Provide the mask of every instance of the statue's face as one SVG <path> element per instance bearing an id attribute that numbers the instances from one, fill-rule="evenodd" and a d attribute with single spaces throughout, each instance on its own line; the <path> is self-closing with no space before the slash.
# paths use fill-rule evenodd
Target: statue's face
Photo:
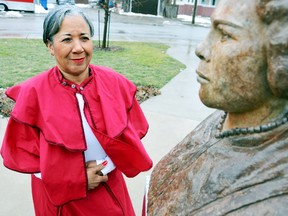
<path id="1" fill-rule="evenodd" d="M 206 39 L 197 47 L 196 54 L 200 57 L 201 61 L 197 69 L 198 77 L 197 79 L 201 85 L 199 94 L 200 98 L 205 105 L 230 112 L 242 112 L 255 109 L 265 103 L 272 95 L 268 85 L 266 76 L 267 72 L 267 64 L 265 56 L 265 37 L 264 26 L 259 19 L 256 12 L 255 0 L 241 0 L 237 1 L 225 0 L 221 0 L 212 16 L 212 27 Z"/>

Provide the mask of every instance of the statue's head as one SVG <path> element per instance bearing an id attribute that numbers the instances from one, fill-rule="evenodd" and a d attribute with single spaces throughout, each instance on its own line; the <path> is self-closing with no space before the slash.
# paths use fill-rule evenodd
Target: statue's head
<path id="1" fill-rule="evenodd" d="M 240 0 L 236 1 L 226 0 L 220 0 L 211 18 L 212 24 L 211 29 L 207 37 L 196 49 L 196 54 L 201 60 L 197 70 L 198 76 L 198 80 L 201 85 L 199 94 L 200 98 L 205 105 L 230 112 L 240 112 L 253 109 L 271 99 L 288 99 L 288 0 Z"/>

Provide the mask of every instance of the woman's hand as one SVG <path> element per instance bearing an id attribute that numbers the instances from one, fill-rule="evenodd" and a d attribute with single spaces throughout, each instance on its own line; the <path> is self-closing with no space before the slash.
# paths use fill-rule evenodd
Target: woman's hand
<path id="1" fill-rule="evenodd" d="M 86 163 L 86 168 L 88 183 L 88 190 L 94 189 L 95 188 L 102 182 L 106 182 L 108 181 L 108 177 L 107 175 L 103 176 L 103 175 L 101 172 L 101 171 L 105 166 L 108 163 L 105 163 L 105 161 L 101 164 L 97 165 L 96 162 L 97 161 L 90 161 Z"/>

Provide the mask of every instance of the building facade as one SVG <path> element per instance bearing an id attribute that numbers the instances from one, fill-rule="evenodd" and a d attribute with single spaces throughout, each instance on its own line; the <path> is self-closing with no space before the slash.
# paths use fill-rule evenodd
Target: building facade
<path id="1" fill-rule="evenodd" d="M 198 0 L 197 3 L 197 16 L 210 17 L 212 13 L 213 12 L 218 0 Z M 183 15 L 192 16 L 195 0 L 177 0 L 176 3 L 178 6 L 178 15 Z"/>
<path id="2" fill-rule="evenodd" d="M 217 0 L 198 0 L 198 5 L 207 6 L 215 6 L 217 2 Z M 194 1 L 196 0 L 176 0 L 176 4 L 179 5 L 190 4 L 194 4 Z"/>
<path id="3" fill-rule="evenodd" d="M 171 16 L 165 16 L 169 13 L 167 12 L 171 13 L 171 9 L 174 14 L 178 15 L 186 15 L 191 16 L 193 12 L 193 8 L 196 0 L 121 0 L 122 8 L 125 12 L 130 12 L 157 15 L 169 17 Z M 213 12 L 218 0 L 198 0 L 197 5 L 197 16 L 203 16 L 210 17 L 212 12 Z M 174 16 L 171 17 L 175 18 L 175 15 Z"/>

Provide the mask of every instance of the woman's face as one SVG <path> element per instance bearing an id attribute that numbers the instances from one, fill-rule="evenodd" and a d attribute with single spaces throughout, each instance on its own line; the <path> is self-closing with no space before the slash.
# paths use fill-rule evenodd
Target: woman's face
<path id="1" fill-rule="evenodd" d="M 90 29 L 88 25 L 82 16 L 78 15 L 69 15 L 64 18 L 61 26 L 59 31 L 53 38 L 53 43 L 49 42 L 48 45 L 50 52 L 56 58 L 57 65 L 62 73 L 66 79 L 76 82 L 81 82 L 88 76 L 89 72 L 88 66 L 91 60 L 92 56 L 93 49 L 93 45 L 90 33 Z M 80 78 L 83 77 L 83 79 Z"/>
<path id="2" fill-rule="evenodd" d="M 266 74 L 267 74 L 267 65 L 265 55 L 265 42 L 264 26 L 260 21 L 256 13 L 256 6 L 254 0 L 243 0 L 239 1 L 221 0 L 220 1 L 212 17 L 212 27 L 205 41 L 197 47 L 196 52 L 201 61 L 197 69 L 198 81 L 201 85 L 199 93 L 200 98 L 205 105 L 230 112 L 241 112 L 255 109 L 263 105 L 272 95 L 268 85 Z"/>

